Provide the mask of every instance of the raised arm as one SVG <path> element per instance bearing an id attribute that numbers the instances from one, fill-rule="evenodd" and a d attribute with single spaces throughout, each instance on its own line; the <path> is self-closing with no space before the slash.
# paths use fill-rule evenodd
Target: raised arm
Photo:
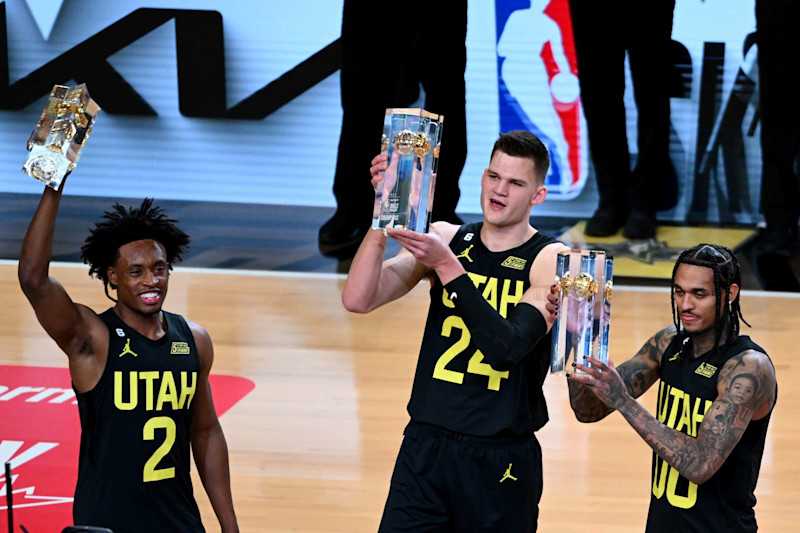
<path id="1" fill-rule="evenodd" d="M 387 238 L 382 231 L 369 230 L 363 240 L 352 262 L 342 295 L 343 304 L 348 311 L 359 313 L 367 313 L 406 294 L 423 278 L 429 273 L 429 269 L 403 248 L 395 257 L 384 261 Z M 388 168 L 386 155 L 380 155 L 373 158 L 370 170 L 374 187 L 381 181 L 380 173 Z"/>
<path id="2" fill-rule="evenodd" d="M 214 407 L 208 378 L 213 361 L 213 346 L 209 335 L 200 325 L 189 323 L 201 361 L 201 371 L 198 380 L 196 397 L 192 416 L 191 435 L 192 450 L 198 473 L 220 524 L 223 533 L 230 533 L 239 531 L 233 504 L 231 488 L 228 451 L 227 444 Z"/>
<path id="3" fill-rule="evenodd" d="M 632 358 L 615 368 L 622 380 L 629 395 L 634 398 L 638 398 L 651 387 L 659 377 L 660 358 L 676 334 L 675 326 L 670 326 L 654 334 Z M 581 422 L 595 422 L 601 420 L 614 411 L 614 408 L 610 407 L 594 394 L 590 388 L 575 380 L 568 380 L 570 404 L 577 419 Z"/>
<path id="4" fill-rule="evenodd" d="M 348 311 L 359 313 L 367 313 L 408 293 L 429 272 L 428 268 L 416 260 L 410 253 L 403 249 L 395 256 L 385 261 L 384 256 L 387 238 L 381 231 L 369 230 L 361 244 L 352 262 L 342 295 L 343 304 Z"/>
<path id="5" fill-rule="evenodd" d="M 728 360 L 721 370 L 717 384 L 717 397 L 705 414 L 696 438 L 668 427 L 656 419 L 628 394 L 619 394 L 619 388 L 613 386 L 613 382 L 619 379 L 612 365 L 606 366 L 594 360 L 589 360 L 601 370 L 600 375 L 593 369 L 586 370 L 598 381 L 606 384 L 597 388 L 655 452 L 685 478 L 697 484 L 705 482 L 717 472 L 741 438 L 751 420 L 757 420 L 767 415 L 774 405 L 776 393 L 776 381 L 774 368 L 766 355 L 760 352 L 748 350 Z M 605 396 L 605 389 L 618 391 Z"/>
<path id="6" fill-rule="evenodd" d="M 91 389 L 100 377 L 105 361 L 108 343 L 107 329 L 91 309 L 73 302 L 62 285 L 49 275 L 55 222 L 65 180 L 58 191 L 46 187 L 23 241 L 18 268 L 18 276 L 21 288 L 34 309 L 38 320 L 47 333 L 70 358 L 70 368 L 73 381 L 80 392 Z"/>

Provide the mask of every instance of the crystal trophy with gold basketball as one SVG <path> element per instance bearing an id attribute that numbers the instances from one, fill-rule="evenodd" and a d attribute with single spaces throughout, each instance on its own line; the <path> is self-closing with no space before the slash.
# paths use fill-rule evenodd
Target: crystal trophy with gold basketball
<path id="1" fill-rule="evenodd" d="M 388 167 L 383 173 L 383 181 L 377 186 L 372 225 L 373 229 L 401 228 L 427 233 L 431 214 L 444 117 L 418 108 L 410 109 L 390 108 L 386 110 L 382 140 L 381 153 L 388 156 Z"/>
<path id="2" fill-rule="evenodd" d="M 591 357 L 604 363 L 608 363 L 608 353 L 611 299 L 613 283 L 613 259 L 603 251 L 572 249 L 558 253 L 556 269 L 556 284 L 559 292 L 560 306 L 560 313 L 553 327 L 551 355 L 551 373 L 556 374 L 574 372 L 573 362 L 587 364 L 583 357 Z"/>
<path id="3" fill-rule="evenodd" d="M 66 174 L 75 168 L 82 151 L 88 139 L 97 116 L 101 109 L 95 101 L 91 99 L 85 83 L 74 87 L 55 85 L 50 94 L 48 102 L 38 122 L 27 143 L 29 154 L 21 171 L 53 188 L 58 189 Z"/>

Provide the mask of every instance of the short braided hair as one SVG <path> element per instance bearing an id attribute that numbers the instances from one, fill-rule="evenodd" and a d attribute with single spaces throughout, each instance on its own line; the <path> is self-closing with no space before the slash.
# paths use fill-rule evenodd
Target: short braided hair
<path id="1" fill-rule="evenodd" d="M 108 268 L 114 265 L 119 257 L 119 249 L 126 244 L 140 240 L 151 239 L 160 243 L 164 246 L 170 271 L 174 262 L 180 261 L 190 242 L 190 237 L 174 224 L 178 221 L 167 217 L 161 208 L 152 205 L 153 199 L 145 198 L 139 207 L 126 208 L 117 203 L 108 211 L 104 212 L 102 219 L 95 224 L 81 249 L 81 260 L 90 266 L 89 275 L 100 278 L 103 282 L 106 296 L 113 301 L 108 292 L 109 281 L 107 273 Z"/>
<path id="2" fill-rule="evenodd" d="M 714 350 L 719 351 L 719 345 L 725 335 L 725 342 L 732 342 L 738 337 L 740 328 L 740 320 L 750 327 L 742 315 L 740 304 L 740 293 L 727 305 L 723 305 L 721 314 L 719 303 L 724 292 L 729 293 L 731 285 L 735 284 L 741 288 L 741 273 L 739 263 L 734 253 L 725 246 L 709 244 L 701 244 L 683 251 L 679 256 L 674 266 L 672 276 L 671 301 L 673 321 L 680 335 L 684 336 L 679 311 L 675 302 L 675 281 L 678 268 L 681 264 L 700 266 L 712 269 L 716 301 L 715 308 L 715 337 Z"/>

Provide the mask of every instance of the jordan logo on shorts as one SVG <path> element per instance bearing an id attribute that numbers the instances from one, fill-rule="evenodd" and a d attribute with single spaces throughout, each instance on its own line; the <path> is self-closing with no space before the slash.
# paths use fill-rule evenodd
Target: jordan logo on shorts
<path id="1" fill-rule="evenodd" d="M 469 254 L 470 250 L 475 246 L 473 245 L 469 245 L 463 252 L 456 256 L 458 258 L 466 258 L 469 262 L 473 262 L 472 258 L 469 257 Z"/>
<path id="2" fill-rule="evenodd" d="M 130 339 L 126 339 L 126 343 L 124 348 L 122 352 L 119 355 L 119 357 L 122 357 L 127 354 L 133 355 L 134 357 L 138 357 L 138 354 L 132 351 L 130 347 Z"/>
<path id="3" fill-rule="evenodd" d="M 517 481 L 517 478 L 512 475 L 511 476 L 511 471 L 512 463 L 509 463 L 509 465 L 503 476 L 500 480 L 499 482 L 501 483 L 505 481 L 507 479 L 509 479 L 513 481 Z"/>

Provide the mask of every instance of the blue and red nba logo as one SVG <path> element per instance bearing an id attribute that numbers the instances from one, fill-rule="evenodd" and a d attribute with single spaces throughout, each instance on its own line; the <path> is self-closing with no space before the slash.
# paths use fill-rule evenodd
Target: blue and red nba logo
<path id="1" fill-rule="evenodd" d="M 520 129 L 531 131 L 547 146 L 551 157 L 551 166 L 545 180 L 550 198 L 567 200 L 576 197 L 583 189 L 588 173 L 588 141 L 580 100 L 577 73 L 577 65 L 568 0 L 495 0 L 499 102 L 499 114 L 501 131 Z"/>

